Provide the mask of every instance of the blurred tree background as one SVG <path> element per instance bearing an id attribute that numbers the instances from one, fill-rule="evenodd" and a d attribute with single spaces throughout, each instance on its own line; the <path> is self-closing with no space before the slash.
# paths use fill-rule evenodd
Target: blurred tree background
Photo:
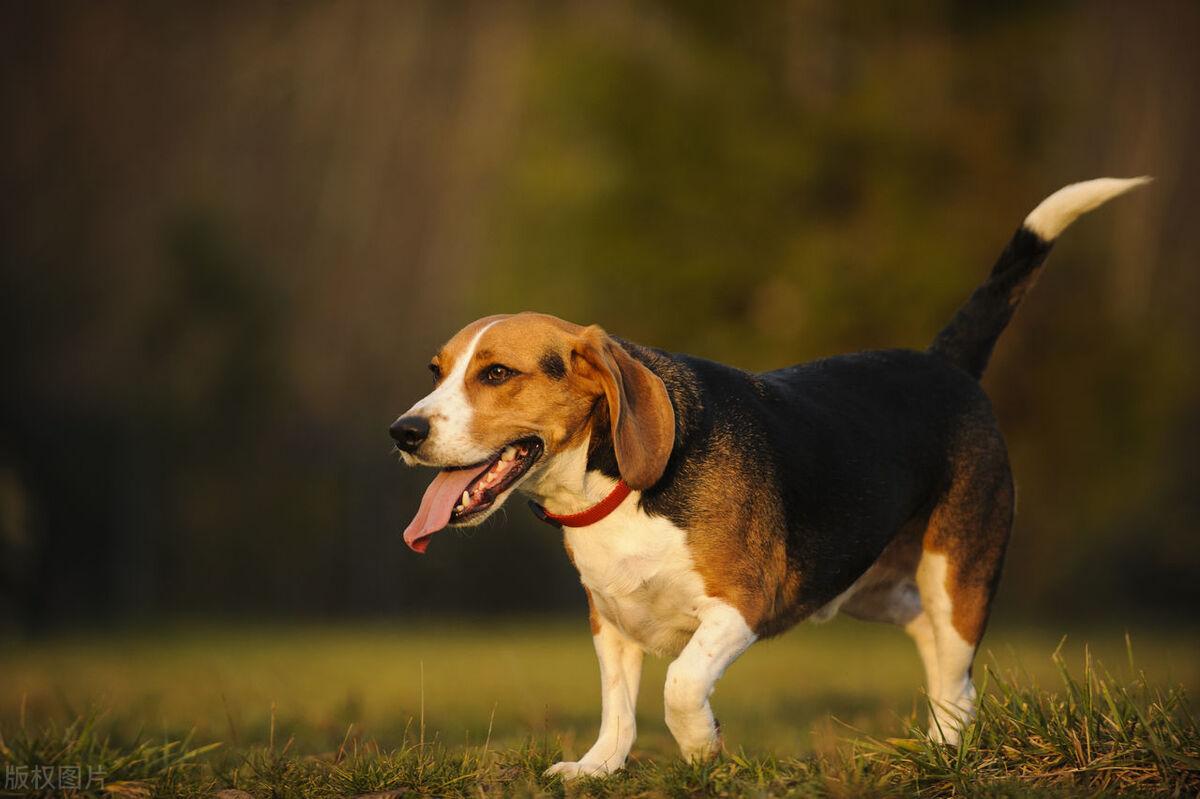
<path id="1" fill-rule="evenodd" d="M 1118 618 L 1192 612 L 1200 595 L 1200 369 L 1200 225 L 1200 7 L 1193 3 L 798 2 L 782 3 L 6 3 L 0 11 L 0 208 L 0 624 L 28 629 L 189 616 L 309 617 L 557 610 L 581 606 L 582 595 L 556 535 L 514 502 L 498 520 L 466 534 L 443 533 L 425 559 L 408 553 L 399 536 L 431 474 L 406 471 L 391 458 L 386 426 L 428 388 L 427 357 L 465 322 L 485 313 L 536 308 L 640 341 L 760 370 L 855 348 L 925 345 L 991 265 L 1016 224 L 1044 196 L 1067 182 L 1103 175 L 1156 174 L 1157 184 L 1072 228 L 1001 344 L 985 381 L 1010 442 L 1021 503 L 999 608 L 1013 616 Z"/>

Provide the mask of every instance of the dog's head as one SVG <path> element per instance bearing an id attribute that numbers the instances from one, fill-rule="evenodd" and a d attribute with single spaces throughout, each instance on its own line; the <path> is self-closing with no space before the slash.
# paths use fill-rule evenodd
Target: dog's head
<path id="1" fill-rule="evenodd" d="M 545 314 L 523 313 L 482 318 L 459 331 L 431 360 L 435 389 L 401 416 L 389 429 L 404 462 L 441 469 L 426 492 L 418 513 L 405 532 L 405 540 L 415 551 L 424 552 L 430 535 L 448 525 L 463 526 L 478 524 L 503 504 L 519 485 L 563 454 L 588 444 L 596 424 L 607 426 L 621 476 L 634 490 L 650 487 L 661 477 L 674 444 L 674 412 L 663 381 L 597 326 L 581 327 Z"/>

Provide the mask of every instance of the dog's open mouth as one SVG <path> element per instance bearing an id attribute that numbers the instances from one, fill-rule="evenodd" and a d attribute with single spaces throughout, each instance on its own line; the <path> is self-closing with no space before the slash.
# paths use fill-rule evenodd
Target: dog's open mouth
<path id="1" fill-rule="evenodd" d="M 539 439 L 524 439 L 507 445 L 468 486 L 458 499 L 450 518 L 450 524 L 461 522 L 491 508 L 497 498 L 527 472 L 541 453 L 542 445 Z"/>
<path id="2" fill-rule="evenodd" d="M 429 537 L 449 524 L 467 524 L 491 510 L 499 497 L 518 482 L 539 459 L 543 451 L 543 443 L 536 436 L 515 440 L 504 447 L 490 460 L 470 466 L 443 469 L 434 479 L 426 491 L 417 514 L 404 533 L 404 540 L 415 551 L 423 553 L 427 547 Z"/>

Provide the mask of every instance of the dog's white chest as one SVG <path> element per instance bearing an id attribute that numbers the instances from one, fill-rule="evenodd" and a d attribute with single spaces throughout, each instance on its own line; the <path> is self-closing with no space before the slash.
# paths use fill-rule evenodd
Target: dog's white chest
<path id="1" fill-rule="evenodd" d="M 589 591 L 597 612 L 645 649 L 659 655 L 675 655 L 681 650 L 699 624 L 698 613 L 708 601 L 702 579 L 695 569 L 686 541 L 686 533 L 667 519 L 649 516 L 637 510 L 632 497 L 623 506 L 601 521 L 584 528 L 565 528 L 565 537 L 584 585 Z"/>

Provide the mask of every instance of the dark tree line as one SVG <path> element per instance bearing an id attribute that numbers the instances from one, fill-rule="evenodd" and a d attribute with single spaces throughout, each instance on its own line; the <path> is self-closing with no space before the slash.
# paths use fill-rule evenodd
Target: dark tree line
<path id="1" fill-rule="evenodd" d="M 1197 209 L 1200 15 L 1193 4 L 901 4 L 872 10 L 809 2 L 755 6 L 445 3 L 281 5 L 14 4 L 0 11 L 0 209 L 0 616 L 28 628 L 197 614 L 340 616 L 555 610 L 583 601 L 554 534 L 514 503 L 501 520 L 466 535 L 443 534 L 424 560 L 409 554 L 398 537 L 429 476 L 404 471 L 389 457 L 386 425 L 426 389 L 425 360 L 441 341 L 478 314 L 532 308 L 598 324 L 629 338 L 759 369 L 862 346 L 923 346 L 982 275 L 1017 222 L 1044 195 L 1066 182 L 1106 174 L 1158 174 L 1156 186 L 1073 229 L 1001 345 L 986 382 L 1011 441 L 1021 505 L 1001 608 L 1080 613 L 1161 611 L 1196 603 L 1200 555 L 1195 453 L 1200 447 Z"/>

